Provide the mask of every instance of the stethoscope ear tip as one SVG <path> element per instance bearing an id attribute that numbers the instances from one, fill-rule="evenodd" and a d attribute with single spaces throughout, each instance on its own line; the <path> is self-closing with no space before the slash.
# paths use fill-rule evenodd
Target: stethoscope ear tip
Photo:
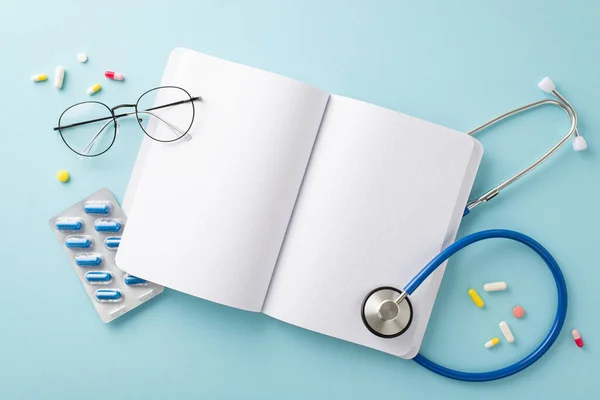
<path id="1" fill-rule="evenodd" d="M 538 83 L 538 87 L 542 90 L 547 93 L 552 93 L 553 90 L 555 90 L 555 85 L 551 78 L 547 77 L 545 77 Z"/>
<path id="2" fill-rule="evenodd" d="M 587 149 L 588 145 L 587 146 L 587 141 L 581 136 L 579 135 L 574 138 L 572 145 L 573 146 L 573 150 L 577 152 L 582 151 Z"/>

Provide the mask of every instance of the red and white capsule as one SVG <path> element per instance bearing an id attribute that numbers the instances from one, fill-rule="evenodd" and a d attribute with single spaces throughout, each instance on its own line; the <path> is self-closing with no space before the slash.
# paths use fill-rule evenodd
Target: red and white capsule
<path id="1" fill-rule="evenodd" d="M 111 71 L 105 71 L 105 77 L 112 80 L 116 80 L 120 81 L 124 80 L 124 76 L 122 73 L 118 73 Z"/>
<path id="2" fill-rule="evenodd" d="M 572 330 L 572 335 L 575 342 L 578 347 L 580 347 L 580 348 L 584 346 L 584 343 L 578 330 Z"/>

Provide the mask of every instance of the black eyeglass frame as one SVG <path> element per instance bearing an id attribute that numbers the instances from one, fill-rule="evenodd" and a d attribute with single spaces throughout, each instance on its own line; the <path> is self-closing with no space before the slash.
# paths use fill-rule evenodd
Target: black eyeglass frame
<path id="1" fill-rule="evenodd" d="M 111 108 L 102 102 L 94 101 L 87 101 L 74 104 L 63 111 L 59 117 L 58 126 L 53 128 L 54 131 L 59 131 L 61 138 L 67 147 L 78 155 L 85 157 L 94 157 L 99 156 L 107 152 L 112 146 L 116 140 L 117 126 L 117 119 L 135 114 L 139 125 L 147 137 L 158 142 L 167 143 L 176 141 L 186 136 L 193 125 L 195 117 L 195 110 L 194 101 L 199 101 L 203 100 L 200 96 L 192 97 L 190 93 L 181 87 L 175 86 L 159 86 L 146 91 L 138 98 L 135 104 L 121 104 Z M 146 112 L 173 106 L 180 105 L 180 104 L 191 103 L 192 109 L 192 116 L 190 125 L 182 135 L 171 140 L 163 140 L 152 137 L 142 125 L 142 119 L 138 112 Z M 95 154 L 83 154 L 72 148 L 63 135 L 62 129 L 71 128 L 97 122 L 106 121 L 113 119 L 113 137 L 109 146 L 102 152 Z M 99 104 L 107 108 L 111 115 L 110 116 L 79 122 L 72 124 L 61 126 L 61 121 L 63 117 L 69 110 L 83 104 Z M 178 89 L 183 91 L 190 98 L 150 108 L 143 110 L 139 110 L 138 106 L 141 99 L 147 94 L 161 89 Z M 115 114 L 115 111 L 121 108 L 135 108 L 135 113 L 129 113 Z"/>

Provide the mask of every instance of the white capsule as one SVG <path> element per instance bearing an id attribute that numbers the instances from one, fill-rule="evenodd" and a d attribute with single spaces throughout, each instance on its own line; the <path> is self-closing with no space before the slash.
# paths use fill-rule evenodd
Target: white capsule
<path id="1" fill-rule="evenodd" d="M 506 321 L 501 321 L 499 324 L 500 329 L 508 343 L 513 343 L 515 339 L 509 326 Z"/>
<path id="2" fill-rule="evenodd" d="M 55 70 L 54 85 L 57 89 L 61 89 L 63 85 L 64 78 L 65 72 L 65 68 L 61 66 L 57 66 Z"/>
<path id="3" fill-rule="evenodd" d="M 505 282 L 491 282 L 493 283 L 488 283 L 484 284 L 484 287 L 483 287 L 486 292 L 495 291 L 501 291 L 507 289 L 507 283 Z"/>

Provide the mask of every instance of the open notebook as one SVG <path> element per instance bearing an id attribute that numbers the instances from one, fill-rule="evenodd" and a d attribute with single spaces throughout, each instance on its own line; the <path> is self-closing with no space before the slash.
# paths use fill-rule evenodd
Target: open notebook
<path id="1" fill-rule="evenodd" d="M 442 267 L 410 297 L 416 314 L 409 330 L 397 339 L 381 339 L 364 328 L 359 312 L 364 296 L 375 287 L 386 285 L 402 288 L 433 256 L 454 240 L 482 155 L 482 147 L 476 140 L 460 132 L 387 109 L 323 91 L 282 76 L 183 49 L 173 50 L 161 84 L 180 86 L 204 100 L 197 103 L 192 140 L 163 144 L 144 139 L 123 206 L 129 218 L 116 259 L 119 267 L 132 274 L 182 292 L 233 307 L 267 314 L 288 323 L 407 358 L 413 358 L 419 349 L 443 273 Z M 147 129 L 168 129 L 163 126 L 151 126 Z"/>

